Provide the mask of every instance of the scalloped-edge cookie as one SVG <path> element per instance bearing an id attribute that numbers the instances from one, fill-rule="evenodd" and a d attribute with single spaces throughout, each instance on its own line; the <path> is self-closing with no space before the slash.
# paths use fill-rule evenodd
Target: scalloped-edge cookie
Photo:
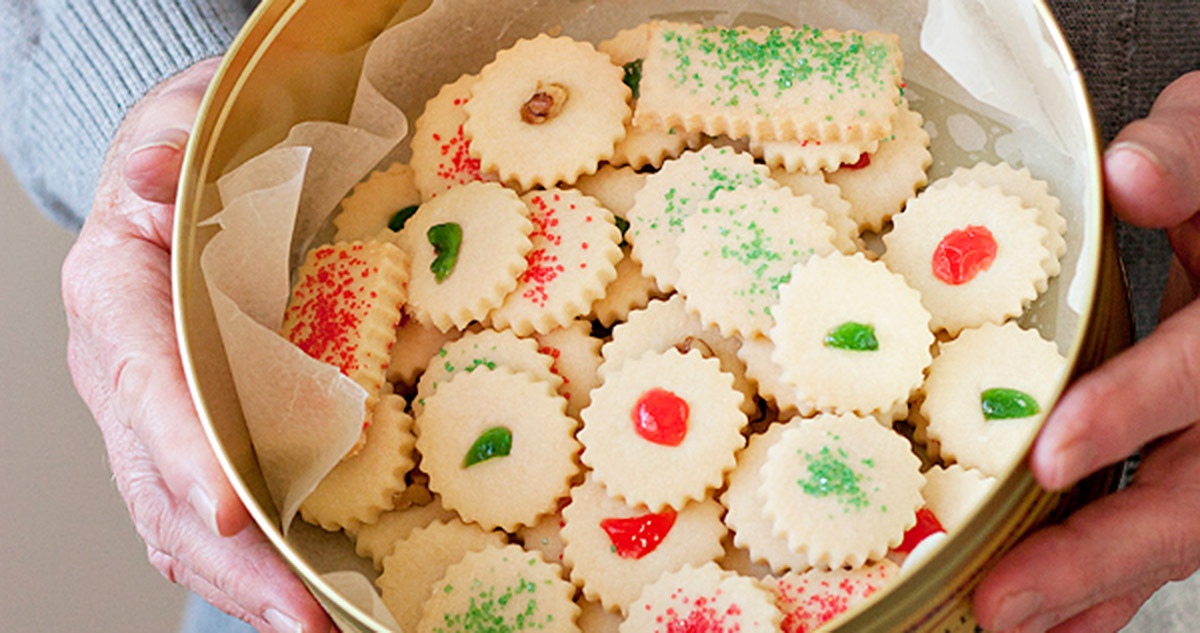
<path id="1" fill-rule="evenodd" d="M 581 613 L 578 623 L 582 633 L 619 633 L 619 628 L 624 618 L 618 613 L 610 612 L 599 603 L 588 600 L 580 601 Z"/>
<path id="2" fill-rule="evenodd" d="M 742 340 L 737 352 L 738 359 L 744 363 L 746 378 L 754 384 L 758 394 L 775 407 L 780 417 L 784 419 L 797 415 L 806 417 L 812 415 L 816 410 L 815 404 L 801 395 L 796 387 L 782 380 L 782 371 L 771 358 L 776 346 L 769 338 L 760 336 Z"/>
<path id="3" fill-rule="evenodd" d="M 698 565 L 715 560 L 722 554 L 721 540 L 726 530 L 720 519 L 722 507 L 711 499 L 689 503 L 683 509 L 652 513 L 643 506 L 630 506 L 606 494 L 605 489 L 589 475 L 582 484 L 572 489 L 572 501 L 563 510 L 564 524 L 561 533 L 564 543 L 563 558 L 571 572 L 571 578 L 587 599 L 601 603 L 609 611 L 627 611 L 644 586 L 656 580 L 664 573 L 676 570 L 686 565 Z"/>
<path id="4" fill-rule="evenodd" d="M 929 329 L 929 314 L 921 304 L 921 296 L 881 262 L 871 262 L 860 255 L 848 257 L 838 254 L 827 257 L 814 257 L 793 270 L 792 279 L 781 288 L 781 302 L 773 313 L 777 324 L 769 334 L 776 347 L 771 360 L 782 369 L 782 381 L 795 387 L 798 402 L 813 402 L 818 409 L 867 414 L 897 410 L 922 383 L 925 369 L 931 361 L 930 347 L 935 339 Z"/>
<path id="5" fill-rule="evenodd" d="M 409 220 L 401 234 L 402 243 L 412 258 L 411 277 L 408 288 L 410 304 L 419 318 L 445 331 L 455 328 L 464 329 L 471 321 L 484 319 L 517 285 L 518 279 L 527 267 L 526 255 L 534 248 L 529 236 L 533 229 L 528 209 L 515 193 L 495 183 L 470 183 L 449 190 L 423 205 Z"/>
<path id="6" fill-rule="evenodd" d="M 719 362 L 694 349 L 685 355 L 671 348 L 665 352 L 648 351 L 641 358 L 628 360 L 619 369 L 605 375 L 605 383 L 593 392 L 591 405 L 580 414 L 585 424 L 577 436 L 584 447 L 580 461 L 593 469 L 595 477 L 609 493 L 631 504 L 643 504 L 656 513 L 668 506 L 679 510 L 690 500 L 706 498 L 708 490 L 722 486 L 724 473 L 736 466 L 735 452 L 745 444 L 740 431 L 748 422 L 738 406 L 743 396 L 732 388 L 733 377 L 721 371 Z"/>
<path id="7" fill-rule="evenodd" d="M 641 265 L 633 259 L 626 248 L 624 256 L 616 265 L 617 278 L 606 287 L 605 296 L 595 302 L 592 308 L 592 316 L 606 327 L 612 327 L 615 323 L 626 321 L 630 313 L 645 308 L 652 299 L 664 297 L 653 278 L 643 274 Z"/>
<path id="8" fill-rule="evenodd" d="M 511 631 L 536 630 L 548 633 L 578 633 L 577 621 L 581 609 L 573 602 L 573 587 L 562 578 L 561 569 L 558 565 L 546 562 L 538 552 L 527 552 L 514 544 L 467 553 L 461 561 L 448 567 L 444 577 L 434 585 L 416 631 L 420 633 L 451 633 L 463 631 Z"/>
<path id="9" fill-rule="evenodd" d="M 812 197 L 814 205 L 826 212 L 827 220 L 834 231 L 834 245 L 842 254 L 849 255 L 859 252 L 866 254 L 867 248 L 861 237 L 856 223 L 850 216 L 851 205 L 841 194 L 840 188 L 826 181 L 823 175 L 816 173 L 788 172 L 772 169 L 771 178 L 789 189 L 797 196 L 808 195 Z"/>
<path id="10" fill-rule="evenodd" d="M 490 315 L 491 324 L 497 328 L 509 328 L 523 336 L 536 332 L 543 334 L 571 323 L 575 318 L 589 314 L 593 303 L 602 296 L 608 284 L 616 278 L 615 266 L 621 257 L 621 234 L 611 213 L 592 199 L 575 190 L 550 189 L 528 193 L 521 199 L 529 207 L 534 229 L 530 237 L 533 247 L 526 256 L 527 266 L 518 279 L 518 285 Z"/>
<path id="11" fill-rule="evenodd" d="M 617 217 L 626 218 L 635 201 L 636 194 L 644 185 L 648 176 L 627 167 L 619 168 L 604 164 L 595 174 L 581 176 L 574 186 L 584 194 L 595 199 Z"/>
<path id="12" fill-rule="evenodd" d="M 1053 257 L 1044 245 L 1047 232 L 1037 221 L 1037 212 L 1024 207 L 1019 198 L 1005 195 L 999 187 L 984 188 L 974 182 L 963 185 L 950 183 L 928 190 L 909 202 L 907 210 L 896 217 L 892 231 L 882 238 L 887 249 L 882 259 L 890 269 L 904 276 L 909 285 L 921 292 L 923 304 L 932 316 L 931 326 L 936 330 L 946 330 L 952 337 L 964 328 L 977 327 L 985 323 L 999 323 L 1021 314 L 1026 306 L 1036 298 L 1047 279 L 1046 262 Z"/>
<path id="13" fill-rule="evenodd" d="M 413 169 L 414 183 L 425 201 L 453 187 L 477 181 L 496 181 L 496 175 L 482 172 L 479 160 L 471 156 L 471 143 L 463 130 L 468 117 L 464 106 L 470 99 L 472 88 L 479 79 L 476 75 L 465 74 L 454 82 L 443 86 L 437 95 L 426 103 L 423 113 L 415 122 L 411 144 L 412 156 L 410 164 Z"/>
<path id="14" fill-rule="evenodd" d="M 834 171 L 847 164 L 854 164 L 865 156 L 876 152 L 879 146 L 880 140 L 875 139 L 868 141 L 863 140 L 850 142 L 841 141 L 797 140 L 787 141 L 759 141 L 751 140 L 749 146 L 750 152 L 770 167 L 792 173 L 803 173 L 817 175 L 823 170 Z"/>
<path id="15" fill-rule="evenodd" d="M 804 553 L 815 567 L 830 569 L 846 566 L 854 568 L 884 557 L 889 549 L 900 544 L 906 531 L 916 523 L 916 512 L 924 503 L 920 491 L 924 482 L 918 458 L 911 452 L 907 439 L 872 420 L 847 414 L 839 416 L 825 414 L 803 421 L 784 431 L 782 437 L 770 448 L 762 472 L 763 512 L 774 524 L 774 534 L 786 539 L 791 550 Z"/>
<path id="16" fill-rule="evenodd" d="M 332 219 L 336 229 L 334 242 L 377 239 L 384 237 L 389 241 L 395 241 L 394 233 L 390 226 L 393 217 L 402 210 L 421 203 L 421 196 L 416 187 L 412 168 L 402 163 L 394 163 L 385 170 L 373 171 L 364 181 L 357 184 L 351 192 L 341 203 L 341 211 Z"/>
<path id="17" fill-rule="evenodd" d="M 414 414 L 420 416 L 428 399 L 436 393 L 439 386 L 458 374 L 492 370 L 502 367 L 527 374 L 534 379 L 548 384 L 557 391 L 563 383 L 563 378 L 553 371 L 554 359 L 549 355 L 539 353 L 539 345 L 535 340 L 518 337 L 510 331 L 483 330 L 478 332 L 469 332 L 460 338 L 441 347 L 433 356 L 417 387 L 417 394 L 412 403 Z"/>
<path id="18" fill-rule="evenodd" d="M 736 631 L 740 633 L 776 633 L 784 614 L 776 607 L 773 595 L 756 580 L 739 576 L 735 573 L 723 570 L 712 562 L 699 567 L 687 566 L 678 571 L 665 574 L 658 580 L 644 589 L 641 596 L 632 604 L 627 618 L 620 628 L 620 633 L 673 633 L 677 631 Z"/>
<path id="19" fill-rule="evenodd" d="M 723 541 L 724 555 L 720 562 L 721 568 L 737 573 L 742 576 L 751 577 L 761 580 L 773 574 L 771 567 L 763 563 L 754 562 L 748 550 L 734 546 L 731 537 L 727 536 Z"/>
<path id="20" fill-rule="evenodd" d="M 894 562 L 884 559 L 869 566 L 857 569 L 811 570 L 801 573 L 789 573 L 781 577 L 767 579 L 766 584 L 775 596 L 777 606 L 784 612 L 784 618 L 780 628 L 783 633 L 804 633 L 817 630 L 839 615 L 848 611 L 900 578 L 900 569 Z"/>
<path id="21" fill-rule="evenodd" d="M 463 332 L 455 329 L 444 332 L 437 328 L 423 323 L 408 311 L 404 310 L 397 328 L 395 341 L 392 347 L 387 372 L 387 379 L 391 382 L 407 386 L 412 386 L 429 365 L 430 361 L 445 345 L 458 339 Z"/>
<path id="22" fill-rule="evenodd" d="M 998 480 L 994 477 L 986 475 L 977 469 L 965 468 L 958 463 L 947 467 L 935 465 L 925 472 L 926 482 L 922 492 L 926 505 L 947 533 L 953 533 L 963 526 L 977 508 L 997 486 Z"/>
<path id="23" fill-rule="evenodd" d="M 927 435 L 939 442 L 941 455 L 949 463 L 956 462 L 995 477 L 1004 476 L 1010 467 L 1022 457 L 1022 451 L 1034 437 L 1053 404 L 1052 396 L 1068 365 L 1056 345 L 1041 338 L 1037 331 L 1023 329 L 1013 321 L 1001 326 L 987 324 L 977 329 L 963 331 L 955 340 L 941 345 L 941 352 L 930 368 L 923 390 L 925 399 L 920 412 L 928 419 Z"/>
<path id="24" fill-rule="evenodd" d="M 372 422 L 365 432 L 366 442 L 358 453 L 339 462 L 299 507 L 303 520 L 329 531 L 334 531 L 361 523 L 373 523 L 383 512 L 394 508 L 393 497 L 406 488 L 405 475 L 415 464 L 413 453 L 415 438 L 412 433 L 412 418 L 405 412 L 406 404 L 402 397 L 385 393 L 373 409 Z"/>
<path id="25" fill-rule="evenodd" d="M 376 570 L 383 570 L 382 562 L 393 551 L 395 544 L 407 538 L 415 530 L 426 527 L 436 522 L 446 522 L 457 518 L 457 514 L 443 507 L 436 494 L 427 504 L 382 513 L 373 523 L 360 525 L 354 535 L 355 551 L 358 556 L 372 560 Z"/>
<path id="26" fill-rule="evenodd" d="M 580 411 L 590 403 L 590 392 L 601 384 L 598 371 L 601 360 L 600 352 L 602 341 L 591 336 L 591 324 L 584 321 L 575 321 L 568 326 L 535 336 L 539 346 L 538 352 L 553 359 L 551 371 L 563 379 L 559 391 L 567 401 L 567 413 L 578 419 Z"/>
<path id="27" fill-rule="evenodd" d="M 429 489 L 441 495 L 445 507 L 457 511 L 464 520 L 478 523 L 488 529 L 499 527 L 512 532 L 519 525 L 534 525 L 541 516 L 556 511 L 558 501 L 568 494 L 571 479 L 579 469 L 575 459 L 580 447 L 573 435 L 578 422 L 565 414 L 566 401 L 547 383 L 498 365 L 494 370 L 459 373 L 427 399 L 423 411 L 416 420 L 421 467 L 430 476 Z"/>
<path id="28" fill-rule="evenodd" d="M 494 61 L 484 67 L 465 107 L 468 117 L 464 130 L 471 141 L 471 155 L 480 158 L 483 171 L 496 171 L 504 182 L 516 183 L 525 191 L 537 186 L 551 187 L 559 183 L 573 184 L 581 174 L 595 172 L 600 162 L 612 157 L 615 145 L 626 136 L 625 124 L 632 116 L 628 103 L 631 93 L 623 81 L 623 70 L 588 43 L 543 34 L 498 53 Z"/>
<path id="29" fill-rule="evenodd" d="M 565 564 L 563 555 L 564 543 L 561 537 L 561 531 L 565 524 L 561 513 L 543 516 L 534 526 L 520 526 L 514 534 L 527 551 L 538 551 L 546 561 L 562 565 L 566 572 L 570 572 L 570 566 Z"/>

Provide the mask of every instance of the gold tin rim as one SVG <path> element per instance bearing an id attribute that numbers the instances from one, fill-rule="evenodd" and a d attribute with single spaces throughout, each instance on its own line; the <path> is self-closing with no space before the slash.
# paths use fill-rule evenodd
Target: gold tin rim
<path id="1" fill-rule="evenodd" d="M 220 464 L 242 502 L 277 551 L 334 616 L 348 619 L 382 633 L 389 630 L 332 588 L 287 541 L 267 511 L 257 501 L 214 428 L 211 413 L 200 388 L 190 320 L 185 308 L 195 282 L 191 275 L 196 258 L 196 234 L 204 180 L 215 150 L 215 143 L 238 96 L 261 57 L 308 0 L 280 0 L 261 3 L 236 36 L 205 95 L 187 147 L 177 199 L 172 260 L 173 297 L 176 331 L 185 377 L 202 426 Z M 1058 497 L 1040 490 L 1027 466 L 1021 465 L 1008 474 L 963 528 L 905 582 L 916 591 L 890 591 L 876 596 L 840 616 L 833 625 L 855 624 L 855 630 L 872 631 L 910 629 L 930 623 L 916 619 L 932 600 L 947 602 L 959 598 L 964 590 L 951 584 L 972 563 L 990 558 L 994 553 L 982 547 L 1027 516 L 1035 515 Z M 1072 96 L 1085 127 L 1087 157 L 1085 199 L 1096 200 L 1095 205 L 1083 209 L 1085 235 L 1095 236 L 1083 242 L 1079 263 L 1097 273 L 1087 281 L 1086 297 L 1068 354 L 1068 371 L 1055 388 L 1056 401 L 1075 372 L 1092 327 L 1101 276 L 1101 252 L 1108 230 L 1103 204 L 1099 136 L 1083 76 L 1061 30 L 1045 0 L 1028 0 L 1036 8 L 1040 21 L 1070 75 Z M 856 621 L 869 610 L 874 617 L 871 621 Z M 1023 451 L 1027 456 L 1033 442 L 1032 438 Z M 975 571 L 969 585 L 982 573 Z"/>

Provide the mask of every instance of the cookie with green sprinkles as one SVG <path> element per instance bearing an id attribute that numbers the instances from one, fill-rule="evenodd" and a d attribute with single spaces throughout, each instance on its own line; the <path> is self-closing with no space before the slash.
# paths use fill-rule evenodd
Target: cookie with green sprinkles
<path id="1" fill-rule="evenodd" d="M 469 332 L 460 338 L 441 347 L 433 354 L 417 386 L 417 394 L 412 403 L 414 414 L 418 416 L 423 412 L 427 399 L 435 394 L 439 386 L 459 374 L 493 370 L 500 366 L 527 374 L 535 380 L 547 383 L 557 391 L 563 383 L 563 377 L 553 371 L 554 357 L 539 352 L 539 344 L 534 339 L 520 338 L 510 331 L 483 330 L 478 332 Z"/>
<path id="2" fill-rule="evenodd" d="M 419 633 L 460 633 L 473 632 L 518 633 L 522 631 L 536 631 L 544 633 L 571 633 L 580 631 L 577 621 L 581 610 L 573 601 L 574 587 L 562 578 L 562 569 L 556 564 L 545 562 L 540 553 L 524 551 L 516 544 L 468 553 L 460 562 L 449 567 L 444 577 L 434 585 L 419 624 L 415 630 Z"/>
<path id="3" fill-rule="evenodd" d="M 713 562 L 699 567 L 685 567 L 675 572 L 664 574 L 659 580 L 645 588 L 642 594 L 630 609 L 629 615 L 620 628 L 621 633 L 666 633 L 687 632 L 724 633 L 773 633 L 778 631 L 783 617 L 771 592 L 755 579 L 742 577 L 733 572 L 723 570 Z"/>
<path id="4" fill-rule="evenodd" d="M 954 340 L 940 346 L 941 352 L 930 367 L 929 377 L 922 388 L 925 398 L 920 412 L 929 420 L 926 429 L 928 437 L 939 442 L 941 455 L 946 462 L 978 469 L 988 476 L 1001 477 L 1021 458 L 1053 405 L 1052 398 L 1066 371 L 1067 363 L 1055 344 L 1042 338 L 1037 331 L 1023 329 L 1013 321 L 1000 326 L 987 324 L 977 329 L 965 330 Z"/>
<path id="5" fill-rule="evenodd" d="M 838 31 L 807 26 L 770 28 L 706 27 L 690 24 L 656 22 L 651 25 L 648 53 L 642 69 L 641 94 L 634 124 L 726 135 L 735 138 L 747 136 L 754 140 L 801 140 L 868 142 L 885 137 L 892 129 L 891 117 L 900 101 L 902 58 L 898 36 L 873 32 Z"/>
<path id="6" fill-rule="evenodd" d="M 902 543 L 905 532 L 916 523 L 916 512 L 924 503 L 920 490 L 924 482 L 918 458 L 912 453 L 907 439 L 866 417 L 824 414 L 789 427 L 768 451 L 760 491 L 765 516 L 773 522 L 775 535 L 786 540 L 791 551 L 804 553 L 815 568 L 857 567 L 883 558 L 890 549 Z"/>
<path id="7" fill-rule="evenodd" d="M 385 170 L 373 171 L 364 181 L 359 183 L 341 203 L 341 212 L 334 217 L 333 222 L 336 228 L 334 242 L 377 239 L 384 241 L 396 241 L 396 235 L 407 220 L 416 210 L 421 202 L 421 196 L 416 187 L 412 168 L 402 163 L 394 163 Z"/>

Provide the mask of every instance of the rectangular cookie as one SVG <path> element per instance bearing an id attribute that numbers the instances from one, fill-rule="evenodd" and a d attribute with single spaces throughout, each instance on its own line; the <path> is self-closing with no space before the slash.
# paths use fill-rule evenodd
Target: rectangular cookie
<path id="1" fill-rule="evenodd" d="M 900 102 L 902 59 L 898 36 L 876 32 L 822 30 L 807 26 L 796 28 L 727 28 L 660 22 L 651 24 L 649 50 L 643 64 L 635 126 L 675 128 L 737 138 L 748 136 L 755 141 L 785 140 L 866 141 L 882 138 L 891 132 L 891 118 Z"/>

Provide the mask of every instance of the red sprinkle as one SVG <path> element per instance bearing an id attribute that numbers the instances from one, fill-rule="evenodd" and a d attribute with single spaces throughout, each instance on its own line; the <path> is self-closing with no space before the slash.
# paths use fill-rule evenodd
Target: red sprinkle
<path id="1" fill-rule="evenodd" d="M 844 169 L 856 170 L 868 167 L 871 163 L 871 159 L 869 153 L 862 153 L 857 161 L 852 164 L 845 164 L 840 168 Z"/>
<path id="2" fill-rule="evenodd" d="M 905 533 L 903 541 L 894 551 L 909 554 L 926 538 L 933 534 L 945 531 L 935 515 L 926 508 L 922 508 L 916 512 L 916 524 Z"/>
<path id="3" fill-rule="evenodd" d="M 971 225 L 962 230 L 955 230 L 945 236 L 934 251 L 931 264 L 934 276 L 945 283 L 952 285 L 959 285 L 969 282 L 992 265 L 997 255 L 998 246 L 991 232 L 984 226 Z"/>
<path id="4" fill-rule="evenodd" d="M 631 416 L 635 429 L 640 436 L 648 441 L 665 446 L 678 446 L 686 438 L 689 415 L 689 407 L 687 402 L 671 392 L 660 388 L 653 388 L 643 393 L 631 411 Z"/>
<path id="5" fill-rule="evenodd" d="M 655 550 L 672 529 L 677 516 L 675 511 L 668 509 L 667 511 L 626 518 L 608 518 L 601 521 L 600 526 L 607 534 L 618 556 L 628 559 L 640 559 Z"/>
<path id="6" fill-rule="evenodd" d="M 536 243 L 540 240 L 549 244 L 550 247 L 535 248 L 526 257 L 527 267 L 520 279 L 521 284 L 529 286 L 522 294 L 523 298 L 527 299 L 540 308 L 544 308 L 549 298 L 547 286 L 555 280 L 564 269 L 551 249 L 561 245 L 562 237 L 554 232 L 558 225 L 557 210 L 546 203 L 542 196 L 535 196 L 530 200 L 535 207 L 530 218 L 535 227 L 529 238 Z"/>

